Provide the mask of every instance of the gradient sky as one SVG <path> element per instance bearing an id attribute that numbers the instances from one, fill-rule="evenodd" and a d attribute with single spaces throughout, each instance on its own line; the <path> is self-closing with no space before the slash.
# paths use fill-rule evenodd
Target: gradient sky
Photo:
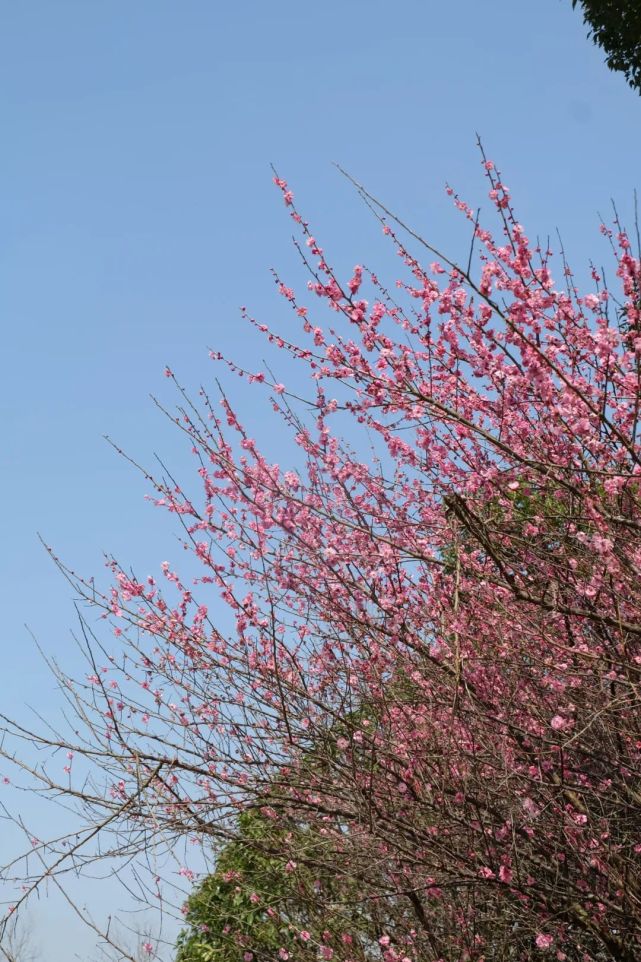
<path id="1" fill-rule="evenodd" d="M 102 439 L 106 433 L 146 464 L 157 450 L 179 475 L 194 471 L 183 445 L 149 400 L 149 393 L 174 401 L 162 371 L 168 362 L 192 391 L 213 378 L 209 347 L 259 364 L 262 348 L 239 321 L 239 304 L 270 321 L 282 313 L 268 269 L 272 265 L 300 276 L 289 242 L 290 224 L 271 182 L 270 161 L 288 179 L 322 243 L 342 269 L 372 258 L 380 245 L 377 229 L 331 162 L 338 161 L 439 246 L 458 256 L 462 225 L 442 190 L 448 180 L 473 204 L 487 203 L 475 145 L 476 130 L 502 170 L 530 236 L 560 231 L 574 265 L 604 256 L 596 211 L 607 213 L 611 197 L 629 215 L 641 157 L 641 99 L 605 67 L 569 0 L 326 0 L 322 3 L 197 0 L 74 0 L 0 0 L 0 308 L 4 345 L 1 390 L 2 711 L 28 721 L 30 708 L 54 718 L 61 702 L 32 645 L 26 623 L 47 653 L 72 666 L 78 661 L 69 634 L 75 620 L 71 594 L 38 542 L 37 531 L 77 570 L 102 577 L 103 550 L 147 573 L 178 552 L 170 524 L 143 500 L 145 485 Z M 31 920 L 46 962 L 90 959 L 93 941 L 60 900 L 49 895 L 32 911 Z M 86 901 L 102 918 L 120 904 L 109 885 L 87 887 Z M 260 435 L 262 417 L 244 401 L 239 381 L 235 396 Z M 2 829 L 0 848 L 14 845 L 9 827 Z M 20 799 L 23 813 L 37 815 L 28 798 Z"/>

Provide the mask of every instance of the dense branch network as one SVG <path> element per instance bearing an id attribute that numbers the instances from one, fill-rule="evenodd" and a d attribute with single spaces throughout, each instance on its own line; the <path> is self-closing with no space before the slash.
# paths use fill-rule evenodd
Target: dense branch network
<path id="1" fill-rule="evenodd" d="M 641 713 L 641 626 L 640 265 L 622 228 L 602 229 L 614 253 L 621 292 L 618 301 L 594 268 L 588 294 L 580 294 L 563 259 L 561 289 L 553 280 L 551 251 L 529 243 L 494 164 L 483 160 L 502 235 L 498 242 L 463 201 L 451 195 L 475 233 L 476 259 L 462 268 L 407 231 L 359 187 L 406 268 L 394 294 L 361 265 L 344 285 L 335 274 L 283 181 L 275 178 L 300 234 L 313 308 L 276 278 L 300 331 L 289 337 L 246 317 L 308 379 L 310 397 L 301 402 L 267 371 L 251 372 L 224 361 L 264 396 L 295 441 L 295 469 L 272 463 L 240 422 L 226 393 L 215 406 L 205 393 L 172 416 L 194 451 L 201 489 L 190 497 L 171 477 L 153 479 L 155 502 L 176 516 L 198 575 L 187 580 L 165 562 L 160 579 L 139 580 L 114 561 L 110 591 L 63 568 L 80 596 L 89 670 L 74 681 L 53 665 L 74 716 L 74 733 L 32 731 L 7 720 L 3 753 L 45 792 L 75 804 L 87 819 L 73 841 L 35 843 L 46 868 L 31 872 L 24 897 L 47 878 L 106 857 L 172 852 L 181 837 L 228 854 L 187 911 L 201 959 L 238 957 L 447 962 L 525 960 L 540 952 L 571 962 L 638 959 L 641 949 Z M 92 611 L 112 625 L 116 640 L 108 646 L 93 633 Z M 52 765 L 29 764 L 29 744 L 52 751 Z M 204 900 L 224 923 L 212 934 L 199 912 Z M 56 773 L 61 750 L 70 755 L 63 779 Z M 233 617 L 232 630 L 222 629 L 221 603 Z M 424 267 L 410 246 L 434 259 Z"/>

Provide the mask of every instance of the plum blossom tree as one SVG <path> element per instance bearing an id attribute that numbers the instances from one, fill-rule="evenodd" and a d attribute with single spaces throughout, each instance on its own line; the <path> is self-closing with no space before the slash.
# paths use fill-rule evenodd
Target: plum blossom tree
<path id="1" fill-rule="evenodd" d="M 362 264 L 343 282 L 332 268 L 283 180 L 275 179 L 302 239 L 296 243 L 310 276 L 306 297 L 275 278 L 300 332 L 296 336 L 245 318 L 308 379 L 305 399 L 265 371 L 250 371 L 212 355 L 260 392 L 296 442 L 290 469 L 272 462 L 240 421 L 227 394 L 192 402 L 169 370 L 184 401 L 173 418 L 197 459 L 198 489 L 190 492 L 169 476 L 150 479 L 156 504 L 176 516 L 199 575 L 188 579 L 164 562 L 160 578 L 139 579 L 114 560 L 108 592 L 61 566 L 82 599 L 89 670 L 75 681 L 53 666 L 75 715 L 74 732 L 38 731 L 7 721 L 3 753 L 45 792 L 74 802 L 86 817 L 71 840 L 36 844 L 47 870 L 32 872 L 22 898 L 72 865 L 78 873 L 100 856 L 171 858 L 179 839 L 193 839 L 208 853 L 240 842 L 248 852 L 247 818 L 274 826 L 252 842 L 273 871 L 300 879 L 302 904 L 314 889 L 314 957 L 342 961 L 379 957 L 385 962 L 496 962 L 548 957 L 571 962 L 633 962 L 641 953 L 641 592 L 638 573 L 641 562 L 641 266 L 621 225 L 601 229 L 612 250 L 619 289 L 613 293 L 595 266 L 582 294 L 561 251 L 554 282 L 552 251 L 527 239 L 498 170 L 483 158 L 500 239 L 478 222 L 472 209 L 450 190 L 454 203 L 472 227 L 475 249 L 459 264 L 442 255 L 356 185 L 401 260 L 405 274 L 394 291 Z M 310 926 L 284 894 L 289 911 L 270 916 L 266 959 L 308 958 Z M 53 764 L 29 764 L 17 741 L 73 756 L 62 779 Z M 230 914 L 223 923 L 225 943 L 250 958 L 252 934 Z M 116 639 L 108 646 L 99 639 L 92 611 L 112 625 Z M 357 890 L 361 923 L 340 895 Z M 234 628 L 223 631 L 219 605 L 232 612 Z M 181 863 L 175 875 L 191 882 L 194 869 Z M 150 895 L 159 881 L 152 868 Z"/>

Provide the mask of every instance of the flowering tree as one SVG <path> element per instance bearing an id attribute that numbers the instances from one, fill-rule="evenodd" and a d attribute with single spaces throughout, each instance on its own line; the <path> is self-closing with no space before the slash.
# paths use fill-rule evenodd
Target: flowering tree
<path id="1" fill-rule="evenodd" d="M 622 228 L 602 229 L 613 250 L 620 292 L 616 297 L 593 267 L 589 293 L 580 294 L 562 253 L 555 284 L 550 250 L 530 243 L 514 213 L 508 191 L 491 161 L 484 161 L 501 240 L 478 224 L 472 210 L 451 191 L 455 204 L 472 225 L 476 253 L 455 264 L 398 221 L 357 185 L 402 260 L 406 275 L 394 293 L 362 265 L 342 284 L 280 178 L 275 180 L 301 233 L 300 253 L 310 272 L 311 307 L 276 278 L 300 330 L 298 338 L 246 319 L 308 377 L 309 396 L 302 401 L 266 371 L 248 372 L 214 354 L 261 392 L 294 438 L 298 459 L 289 471 L 270 461 L 240 421 L 225 393 L 219 411 L 204 393 L 198 406 L 185 397 L 174 423 L 185 433 L 197 461 L 200 490 L 189 493 L 170 478 L 150 479 L 158 506 L 176 515 L 200 574 L 189 581 L 165 563 L 161 579 L 141 580 L 113 561 L 113 586 L 107 593 L 63 568 L 88 607 L 83 622 L 90 668 L 84 681 L 57 675 L 77 715 L 76 734 L 41 734 L 7 722 L 7 735 L 70 755 L 62 780 L 53 766 L 31 765 L 7 737 L 4 756 L 28 771 L 43 791 L 75 800 L 88 817 L 69 843 L 34 843 L 49 879 L 100 857 L 175 852 L 177 838 L 199 839 L 205 851 L 235 844 L 274 860 L 269 871 L 298 874 L 303 903 L 315 884 L 313 952 L 325 960 L 524 960 L 546 953 L 560 960 L 636 960 L 641 950 L 641 711 L 640 485 L 641 267 Z M 310 956 L 307 921 L 284 899 L 282 914 L 274 904 L 262 950 L 280 959 Z M 224 944 L 251 955 L 250 932 L 232 914 L 223 923 Z M 91 610 L 111 621 L 117 641 L 107 649 L 92 632 Z M 219 598 L 234 617 L 234 630 L 224 631 L 215 608 Z M 258 817 L 274 831 L 247 834 L 247 819 Z M 340 893 L 357 891 L 361 922 Z M 40 869 L 29 879 L 29 892 L 43 883 Z M 191 881 L 194 869 L 182 864 L 175 870 Z"/>

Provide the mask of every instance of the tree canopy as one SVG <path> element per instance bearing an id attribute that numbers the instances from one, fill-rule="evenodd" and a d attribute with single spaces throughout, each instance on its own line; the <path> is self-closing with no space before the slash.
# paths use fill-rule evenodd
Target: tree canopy
<path id="1" fill-rule="evenodd" d="M 315 962 L 324 946 L 349 941 L 352 957 L 364 960 L 372 958 L 372 946 L 376 947 L 376 914 L 360 897 L 358 882 L 338 865 L 331 869 L 317 855 L 322 839 L 314 835 L 313 826 L 275 821 L 258 809 L 240 815 L 237 836 L 223 848 L 218 858 L 215 872 L 203 879 L 187 901 L 186 924 L 178 943 L 176 962 L 237 962 L 240 951 L 247 962 L 267 962 L 288 957 Z"/>
<path id="2" fill-rule="evenodd" d="M 589 24 L 591 37 L 606 53 L 606 62 L 610 69 L 622 72 L 631 86 L 641 94 L 641 5 L 635 0 L 572 0 L 574 8 L 580 3 L 583 13 L 584 23 Z"/>

